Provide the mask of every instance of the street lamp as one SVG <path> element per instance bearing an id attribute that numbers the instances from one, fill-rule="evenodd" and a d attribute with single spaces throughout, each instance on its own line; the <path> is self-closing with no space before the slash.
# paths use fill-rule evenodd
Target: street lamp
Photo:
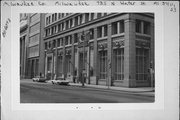
<path id="1" fill-rule="evenodd" d="M 87 33 L 83 33 L 85 32 L 83 30 L 81 37 L 81 39 L 83 43 L 83 65 L 82 78 L 82 86 L 84 86 L 85 74 L 86 73 L 85 68 L 85 46 L 88 46 L 88 43 L 89 37 L 91 33 L 89 30 Z"/>

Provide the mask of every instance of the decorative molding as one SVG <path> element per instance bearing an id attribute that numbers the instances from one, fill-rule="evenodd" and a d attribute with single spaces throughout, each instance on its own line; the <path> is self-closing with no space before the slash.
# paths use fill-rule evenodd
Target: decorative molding
<path id="1" fill-rule="evenodd" d="M 114 48 L 120 48 L 124 46 L 124 41 L 113 41 L 113 45 L 112 43 L 113 47 Z"/>
<path id="2" fill-rule="evenodd" d="M 107 42 L 102 42 L 98 43 L 98 50 L 105 50 L 107 47 Z"/>
<path id="3" fill-rule="evenodd" d="M 136 40 L 136 45 L 137 47 L 146 48 L 150 48 L 150 43 L 149 42 L 145 42 L 139 41 Z"/>
<path id="4" fill-rule="evenodd" d="M 136 39 L 146 40 L 150 41 L 151 39 L 151 37 L 142 35 L 136 35 Z"/>

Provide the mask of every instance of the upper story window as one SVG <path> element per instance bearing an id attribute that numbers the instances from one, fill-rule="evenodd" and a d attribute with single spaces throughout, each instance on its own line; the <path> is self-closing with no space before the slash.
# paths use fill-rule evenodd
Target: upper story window
<path id="1" fill-rule="evenodd" d="M 88 22 L 89 20 L 89 13 L 85 13 L 85 22 Z"/>
<path id="2" fill-rule="evenodd" d="M 125 28 L 124 27 L 124 20 L 122 20 L 112 23 L 112 35 L 119 34 L 119 33 L 123 33 Z"/>
<path id="3" fill-rule="evenodd" d="M 91 13 L 91 17 L 90 20 L 93 20 L 94 18 L 94 13 Z"/>
<path id="4" fill-rule="evenodd" d="M 51 20 L 51 16 L 49 16 L 49 17 L 48 21 L 49 20 L 48 24 L 50 24 Z"/>
<path id="5" fill-rule="evenodd" d="M 94 29 L 93 28 L 89 30 L 90 34 L 90 40 L 93 39 L 94 39 Z"/>
<path id="6" fill-rule="evenodd" d="M 101 13 L 97 13 L 97 18 L 100 18 L 102 14 Z"/>
<path id="7" fill-rule="evenodd" d="M 143 29 L 144 33 L 145 34 L 150 34 L 150 22 L 145 22 L 144 20 L 144 31 Z"/>
<path id="8" fill-rule="evenodd" d="M 57 13 L 55 13 L 55 22 L 57 19 Z"/>
<path id="9" fill-rule="evenodd" d="M 57 41 L 57 47 L 60 47 L 60 40 L 62 39 L 58 38 Z"/>
<path id="10" fill-rule="evenodd" d="M 125 28 L 124 24 L 124 20 L 121 20 L 120 23 L 120 27 L 119 25 L 120 29 L 120 33 L 123 33 Z"/>
<path id="11" fill-rule="evenodd" d="M 36 21 L 40 19 L 40 14 L 36 13 L 38 14 L 34 14 L 30 17 L 30 21 L 31 23 Z"/>
<path id="12" fill-rule="evenodd" d="M 102 27 L 98 27 L 97 30 L 97 38 L 101 38 L 102 36 Z"/>
<path id="13" fill-rule="evenodd" d="M 46 51 L 48 47 L 48 43 L 46 42 L 45 42 L 45 49 Z"/>
<path id="14" fill-rule="evenodd" d="M 112 35 L 117 34 L 118 33 L 118 29 L 117 22 L 113 22 L 115 23 L 112 23 Z"/>
<path id="15" fill-rule="evenodd" d="M 97 38 L 106 37 L 107 35 L 108 30 L 107 25 L 103 25 L 105 26 L 101 26 L 97 28 Z"/>
<path id="16" fill-rule="evenodd" d="M 79 25 L 78 24 L 78 18 L 80 17 L 76 16 L 75 19 L 75 26 Z"/>
<path id="17" fill-rule="evenodd" d="M 48 21 L 48 17 L 46 17 L 46 25 L 48 25 L 49 19 Z"/>
<path id="18" fill-rule="evenodd" d="M 136 32 L 139 33 L 146 34 L 150 34 L 150 28 L 151 30 L 150 26 L 150 22 L 140 20 L 136 20 Z"/>
<path id="19" fill-rule="evenodd" d="M 78 39 L 78 34 L 76 32 L 74 35 L 74 43 L 77 43 L 79 38 Z"/>
<path id="20" fill-rule="evenodd" d="M 140 20 L 136 20 L 136 32 L 138 33 L 142 33 L 141 26 L 142 28 L 141 21 Z"/>
<path id="21" fill-rule="evenodd" d="M 54 14 L 52 14 L 52 22 L 54 22 Z"/>

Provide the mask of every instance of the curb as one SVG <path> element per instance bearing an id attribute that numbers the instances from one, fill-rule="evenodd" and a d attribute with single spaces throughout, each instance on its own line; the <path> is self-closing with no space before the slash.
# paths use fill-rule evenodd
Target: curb
<path id="1" fill-rule="evenodd" d="M 138 92 L 134 91 L 121 90 L 109 88 L 110 89 L 106 88 L 105 88 L 90 86 L 86 85 L 83 87 L 87 88 L 93 88 L 106 90 L 117 91 L 119 91 L 129 93 L 135 95 L 139 95 L 144 96 L 153 97 L 156 95 L 152 94 L 147 94 L 145 93 L 154 92 L 153 90 L 147 91 L 136 91 Z M 70 86 L 73 86 L 82 87 L 80 84 L 74 85 L 76 84 L 71 84 L 70 82 Z"/>

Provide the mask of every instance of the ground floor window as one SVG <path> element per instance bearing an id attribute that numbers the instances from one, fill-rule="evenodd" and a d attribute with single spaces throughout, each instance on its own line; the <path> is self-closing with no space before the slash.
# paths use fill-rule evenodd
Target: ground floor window
<path id="1" fill-rule="evenodd" d="M 47 60 L 47 72 L 50 73 L 52 72 L 51 68 L 52 70 L 52 57 L 48 57 Z"/>
<path id="2" fill-rule="evenodd" d="M 72 65 L 71 60 L 71 55 L 66 55 L 66 69 L 67 73 L 70 73 L 71 71 L 71 63 Z"/>
<path id="3" fill-rule="evenodd" d="M 100 72 L 100 79 L 106 79 L 107 75 L 107 51 L 99 51 L 99 58 Z"/>
<path id="4" fill-rule="evenodd" d="M 28 66 L 26 70 L 28 70 L 26 72 L 28 77 L 31 78 L 38 76 L 39 76 L 39 59 L 29 59 L 27 65 Z"/>
<path id="5" fill-rule="evenodd" d="M 149 54 L 147 49 L 141 48 L 136 48 L 136 80 L 147 80 L 148 70 L 148 64 L 147 66 L 148 62 L 148 58 Z"/>
<path id="6" fill-rule="evenodd" d="M 114 49 L 113 52 L 114 68 L 113 67 L 114 70 L 114 80 L 123 80 L 124 78 L 124 48 L 120 48 L 122 49 Z"/>
<path id="7" fill-rule="evenodd" d="M 57 63 L 57 69 L 58 73 L 57 71 L 57 77 L 58 77 L 62 76 L 62 72 L 63 64 L 63 56 L 58 56 Z"/>

